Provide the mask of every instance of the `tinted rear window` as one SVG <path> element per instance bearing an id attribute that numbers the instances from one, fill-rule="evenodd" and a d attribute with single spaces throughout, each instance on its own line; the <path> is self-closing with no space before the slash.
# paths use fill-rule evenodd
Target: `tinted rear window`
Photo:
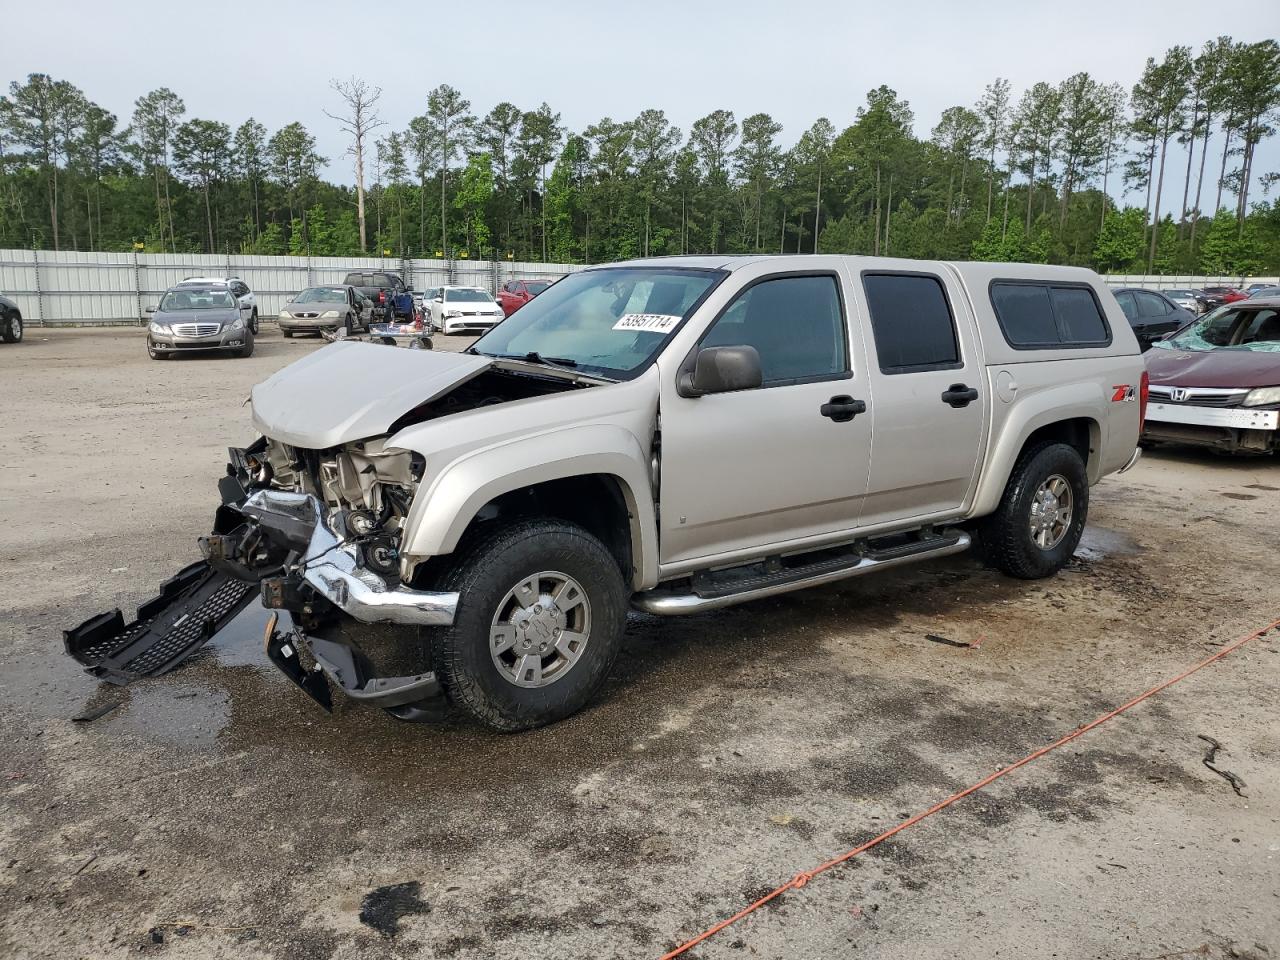
<path id="1" fill-rule="evenodd" d="M 994 282 L 990 289 L 991 301 L 1006 340 L 1010 345 L 1020 349 L 1105 345 L 1110 343 L 1110 333 L 1093 292 L 1087 287 L 1014 282 Z"/>
<path id="2" fill-rule="evenodd" d="M 863 277 L 880 369 L 885 372 L 903 373 L 915 370 L 942 369 L 959 366 L 959 354 L 953 318 L 941 281 L 934 276 L 914 275 L 867 274 Z"/>

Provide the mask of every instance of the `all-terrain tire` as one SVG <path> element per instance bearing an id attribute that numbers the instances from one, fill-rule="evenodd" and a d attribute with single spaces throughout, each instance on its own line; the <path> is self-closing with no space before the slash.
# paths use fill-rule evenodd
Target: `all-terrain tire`
<path id="1" fill-rule="evenodd" d="M 452 702 L 483 724 L 502 732 L 525 730 L 557 721 L 577 712 L 590 701 L 606 679 L 620 650 L 629 594 L 617 563 L 602 543 L 581 527 L 560 520 L 528 519 L 506 524 L 466 546 L 444 579 L 443 589 L 460 593 L 454 624 L 433 632 L 432 663 Z M 556 571 L 573 578 L 582 587 L 589 605 L 590 625 L 587 640 L 575 662 L 557 680 L 540 687 L 518 686 L 499 670 L 491 653 L 490 638 L 493 621 L 509 591 L 522 580 L 544 571 Z"/>
<path id="2" fill-rule="evenodd" d="M 997 510 L 977 524 L 981 550 L 988 563 L 1010 576 L 1022 579 L 1039 579 L 1052 576 L 1066 564 L 1076 550 L 1087 520 L 1089 487 L 1085 464 L 1077 450 L 1066 444 L 1049 442 L 1024 451 L 1014 466 Z M 1036 543 L 1031 528 L 1033 503 L 1041 487 L 1053 477 L 1063 477 L 1071 490 L 1071 517 L 1061 538 L 1047 548 Z"/>

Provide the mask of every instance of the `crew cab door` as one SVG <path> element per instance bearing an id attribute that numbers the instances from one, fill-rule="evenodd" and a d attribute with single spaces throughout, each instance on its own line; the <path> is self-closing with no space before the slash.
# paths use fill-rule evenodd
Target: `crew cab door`
<path id="1" fill-rule="evenodd" d="M 867 322 L 871 393 L 874 398 L 875 434 L 863 526 L 960 513 L 974 484 L 982 448 L 989 400 L 975 322 L 962 288 L 946 271 L 920 271 L 918 263 L 901 270 L 866 270 L 856 278 L 854 299 Z"/>
<path id="2" fill-rule="evenodd" d="M 715 313 L 692 345 L 663 353 L 661 360 L 660 560 L 664 565 L 689 567 L 789 549 L 786 544 L 855 527 L 866 488 L 871 436 L 870 416 L 855 411 L 868 400 L 861 341 L 849 322 L 845 286 L 838 261 L 817 259 L 805 271 L 777 272 L 775 263 L 735 270 L 704 308 Z M 694 397 L 682 396 L 676 380 L 699 348 L 746 344 L 760 355 L 763 383 L 760 387 Z"/>

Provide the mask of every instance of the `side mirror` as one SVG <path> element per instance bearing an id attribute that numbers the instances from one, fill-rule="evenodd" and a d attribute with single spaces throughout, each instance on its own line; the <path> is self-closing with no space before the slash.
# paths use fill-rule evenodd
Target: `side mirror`
<path id="1" fill-rule="evenodd" d="M 682 372 L 677 383 L 677 392 L 683 397 L 695 397 L 710 394 L 758 388 L 762 385 L 763 379 L 760 357 L 756 349 L 748 344 L 705 348 L 698 351 L 692 372 Z"/>
<path id="2" fill-rule="evenodd" d="M 153 314 L 159 310 L 158 305 L 151 305 L 146 308 L 145 312 L 149 314 Z"/>
<path id="3" fill-rule="evenodd" d="M 434 302 L 439 303 L 443 303 L 444 299 L 442 295 L 438 295 L 433 298 Z"/>

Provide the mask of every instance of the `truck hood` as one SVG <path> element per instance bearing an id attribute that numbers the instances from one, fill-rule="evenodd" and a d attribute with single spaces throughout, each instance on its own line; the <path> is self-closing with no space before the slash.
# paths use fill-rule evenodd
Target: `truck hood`
<path id="1" fill-rule="evenodd" d="M 478 375 L 492 364 L 491 358 L 467 354 L 393 348 L 381 345 L 339 340 L 286 367 L 253 388 L 251 395 L 252 421 L 259 432 L 269 437 L 303 449 L 325 449 L 384 434 L 401 415 Z"/>
<path id="2" fill-rule="evenodd" d="M 1280 352 L 1223 349 L 1206 351 L 1193 351 L 1156 347 L 1143 355 L 1152 384 L 1194 387 L 1249 388 L 1280 385 Z"/>

